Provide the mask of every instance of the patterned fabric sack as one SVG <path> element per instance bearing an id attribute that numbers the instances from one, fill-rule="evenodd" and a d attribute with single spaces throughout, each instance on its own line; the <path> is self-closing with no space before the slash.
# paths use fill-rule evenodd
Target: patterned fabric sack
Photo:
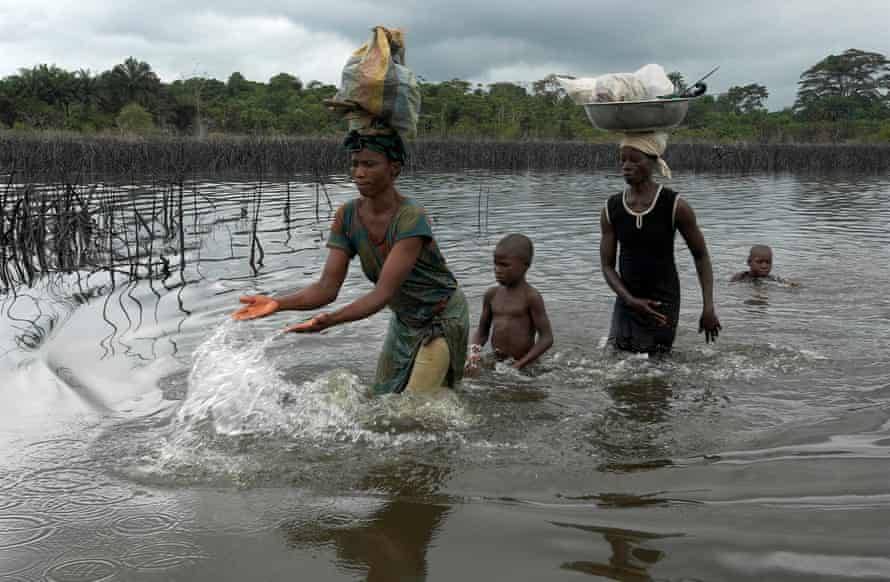
<path id="1" fill-rule="evenodd" d="M 326 105 L 332 110 L 345 116 L 349 121 L 349 130 L 363 130 L 382 123 L 394 129 L 405 138 L 415 135 L 421 100 L 420 90 L 414 73 L 405 66 L 405 50 L 404 35 L 401 30 L 378 26 L 373 29 L 371 39 L 351 55 L 343 68 L 340 87 L 334 98 L 326 101 Z"/>

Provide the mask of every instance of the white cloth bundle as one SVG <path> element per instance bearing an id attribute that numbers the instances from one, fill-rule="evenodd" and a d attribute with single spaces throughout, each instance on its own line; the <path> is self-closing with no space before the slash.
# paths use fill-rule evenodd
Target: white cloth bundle
<path id="1" fill-rule="evenodd" d="M 633 101 L 651 100 L 663 95 L 671 94 L 674 88 L 672 83 L 661 66 L 656 64 L 647 64 L 633 73 L 621 73 L 609 74 L 591 78 L 577 78 L 561 76 L 555 76 L 558 82 L 577 105 L 598 102 Z"/>

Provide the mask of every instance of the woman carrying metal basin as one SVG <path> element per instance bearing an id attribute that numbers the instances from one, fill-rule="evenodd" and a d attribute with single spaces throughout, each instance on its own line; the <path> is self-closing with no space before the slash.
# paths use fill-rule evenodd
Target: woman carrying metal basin
<path id="1" fill-rule="evenodd" d="M 670 351 L 676 335 L 680 311 L 680 284 L 674 258 L 674 238 L 677 231 L 682 235 L 694 259 L 702 294 L 703 307 L 699 322 L 699 333 L 704 332 L 706 343 L 716 339 L 722 329 L 714 308 L 712 268 L 705 240 L 697 224 L 695 213 L 689 205 L 677 192 L 656 182 L 652 176 L 656 171 L 670 179 L 670 169 L 662 158 L 667 142 L 667 134 L 659 132 L 626 134 L 620 144 L 621 167 L 626 186 L 623 192 L 610 196 L 601 213 L 600 261 L 604 277 L 616 295 L 609 335 L 610 343 L 621 350 L 654 354 Z"/>
<path id="2" fill-rule="evenodd" d="M 619 349 L 647 353 L 663 353 L 671 350 L 675 338 L 680 311 L 680 284 L 674 258 L 674 238 L 677 231 L 683 236 L 694 259 L 702 293 L 703 307 L 698 330 L 705 333 L 706 342 L 716 339 L 721 327 L 714 308 L 712 268 L 706 244 L 691 207 L 674 191 L 657 183 L 653 178 L 655 171 L 670 179 L 671 171 L 662 157 L 667 145 L 667 130 L 682 122 L 691 99 L 701 94 L 706 88 L 702 81 L 714 72 L 716 68 L 694 85 L 692 91 L 677 91 L 660 65 L 649 64 L 630 74 L 612 74 L 590 79 L 557 78 L 575 102 L 584 106 L 589 119 L 597 128 L 624 134 L 620 146 L 622 172 L 626 185 L 624 190 L 608 199 L 601 213 L 600 261 L 605 279 L 616 295 L 609 336 L 610 343 Z"/>

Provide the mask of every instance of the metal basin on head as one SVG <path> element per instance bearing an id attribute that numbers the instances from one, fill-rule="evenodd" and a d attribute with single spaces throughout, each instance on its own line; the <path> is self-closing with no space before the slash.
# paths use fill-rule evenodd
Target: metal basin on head
<path id="1" fill-rule="evenodd" d="M 675 127 L 683 121 L 687 112 L 690 98 L 671 98 L 664 99 L 641 101 L 596 102 L 585 104 L 585 110 L 589 119 L 595 127 L 605 130 L 623 132 L 641 132 L 665 130 Z"/>

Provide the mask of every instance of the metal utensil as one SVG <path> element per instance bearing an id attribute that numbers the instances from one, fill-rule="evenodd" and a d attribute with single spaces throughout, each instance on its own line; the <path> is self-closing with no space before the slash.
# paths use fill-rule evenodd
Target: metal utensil
<path id="1" fill-rule="evenodd" d="M 707 85 L 703 82 L 721 67 L 718 65 L 702 77 L 685 89 L 680 95 L 682 97 L 697 97 L 703 95 L 707 90 Z"/>

